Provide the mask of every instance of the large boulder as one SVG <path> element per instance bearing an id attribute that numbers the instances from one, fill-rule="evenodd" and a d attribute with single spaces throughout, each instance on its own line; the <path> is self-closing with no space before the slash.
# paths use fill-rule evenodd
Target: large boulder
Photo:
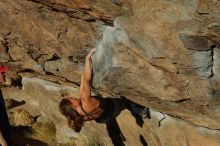
<path id="1" fill-rule="evenodd" d="M 1 0 L 0 5 L 0 63 L 10 66 L 10 70 L 6 75 L 10 82 L 8 87 L 3 89 L 5 98 L 22 101 L 26 103 L 10 109 L 10 113 L 20 109 L 25 109 L 32 115 L 37 117 L 37 124 L 52 123 L 55 128 L 55 143 L 67 143 L 71 141 L 78 145 L 100 144 L 113 145 L 118 140 L 121 145 L 150 145 L 163 146 L 168 145 L 172 146 L 183 145 L 200 145 L 204 143 L 215 146 L 220 144 L 218 139 L 220 123 L 220 60 L 220 32 L 219 1 L 191 0 L 174 1 L 166 0 L 115 0 L 109 1 L 103 0 L 95 1 L 77 0 L 73 1 L 67 0 L 22 0 L 18 1 L 8 0 Z M 152 119 L 144 121 L 143 127 L 139 127 L 128 111 L 124 111 L 117 119 L 116 127 L 120 129 L 115 131 L 119 138 L 111 135 L 112 129 L 92 122 L 85 125 L 82 132 L 78 134 L 68 127 L 65 119 L 60 113 L 58 107 L 61 97 L 70 93 L 79 98 L 80 75 L 83 69 L 85 56 L 93 46 L 98 49 L 92 57 L 93 75 L 93 86 L 104 95 L 111 96 L 119 93 L 132 101 L 151 108 Z"/>

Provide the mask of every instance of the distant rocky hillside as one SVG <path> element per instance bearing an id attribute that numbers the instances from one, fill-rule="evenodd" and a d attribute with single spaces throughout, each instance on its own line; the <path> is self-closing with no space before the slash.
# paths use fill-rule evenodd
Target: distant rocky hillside
<path id="1" fill-rule="evenodd" d="M 71 145 L 84 146 L 95 145 L 110 146 L 114 145 L 141 146 L 197 146 L 201 145 L 220 146 L 220 32 L 220 1 L 215 0 L 133 0 L 0 0 L 0 63 L 12 68 L 7 74 L 7 82 L 8 86 L 3 88 L 4 97 L 7 103 L 12 104 L 12 98 L 19 104 L 7 106 L 13 133 L 13 138 L 18 145 Z M 60 114 L 58 106 L 59 102 L 63 96 L 70 95 L 78 97 L 81 73 L 84 65 L 84 59 L 89 50 L 94 47 L 98 49 L 92 58 L 93 72 L 93 87 L 106 97 L 120 94 L 135 102 L 150 108 L 152 118 L 144 120 L 142 125 L 125 109 L 112 126 L 91 122 L 87 123 L 80 134 L 75 133 L 67 126 L 65 117 Z"/>

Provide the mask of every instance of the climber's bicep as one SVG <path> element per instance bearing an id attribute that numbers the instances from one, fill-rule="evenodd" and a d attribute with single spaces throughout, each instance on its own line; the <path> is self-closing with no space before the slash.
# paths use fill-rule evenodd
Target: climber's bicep
<path id="1" fill-rule="evenodd" d="M 90 82 L 87 81 L 83 79 L 83 76 L 82 79 L 80 89 L 80 97 L 82 101 L 86 102 L 90 102 L 91 98 L 91 89 Z"/>

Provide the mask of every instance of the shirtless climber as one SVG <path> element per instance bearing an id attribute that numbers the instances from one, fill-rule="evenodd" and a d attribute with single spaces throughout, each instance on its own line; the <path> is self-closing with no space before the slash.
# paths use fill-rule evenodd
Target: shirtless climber
<path id="1" fill-rule="evenodd" d="M 126 108 L 132 112 L 133 113 L 137 114 L 145 119 L 146 117 L 150 118 L 149 109 L 135 103 L 123 97 L 121 98 L 104 98 L 100 96 L 91 96 L 91 88 L 92 76 L 91 57 L 96 50 L 92 49 L 86 57 L 84 70 L 81 77 L 80 94 L 80 95 L 79 99 L 71 97 L 65 98 L 61 100 L 60 105 L 60 109 L 61 113 L 67 117 L 68 121 L 68 125 L 77 132 L 80 132 L 81 129 L 84 124 L 85 121 L 89 121 L 94 120 L 99 123 L 106 123 L 109 121 L 114 119 L 122 110 Z"/>

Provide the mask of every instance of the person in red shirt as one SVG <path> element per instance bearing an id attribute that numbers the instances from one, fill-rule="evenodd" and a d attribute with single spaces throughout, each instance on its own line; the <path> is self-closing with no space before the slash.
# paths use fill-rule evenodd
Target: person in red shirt
<path id="1" fill-rule="evenodd" d="M 0 91 L 0 145 L 3 146 L 11 146 L 11 142 L 10 129 L 10 125 L 9 123 L 7 114 L 4 101 L 1 90 Z M 5 81 L 5 77 L 4 73 L 8 71 L 9 68 L 4 66 L 0 66 L 0 84 L 3 84 Z"/>

